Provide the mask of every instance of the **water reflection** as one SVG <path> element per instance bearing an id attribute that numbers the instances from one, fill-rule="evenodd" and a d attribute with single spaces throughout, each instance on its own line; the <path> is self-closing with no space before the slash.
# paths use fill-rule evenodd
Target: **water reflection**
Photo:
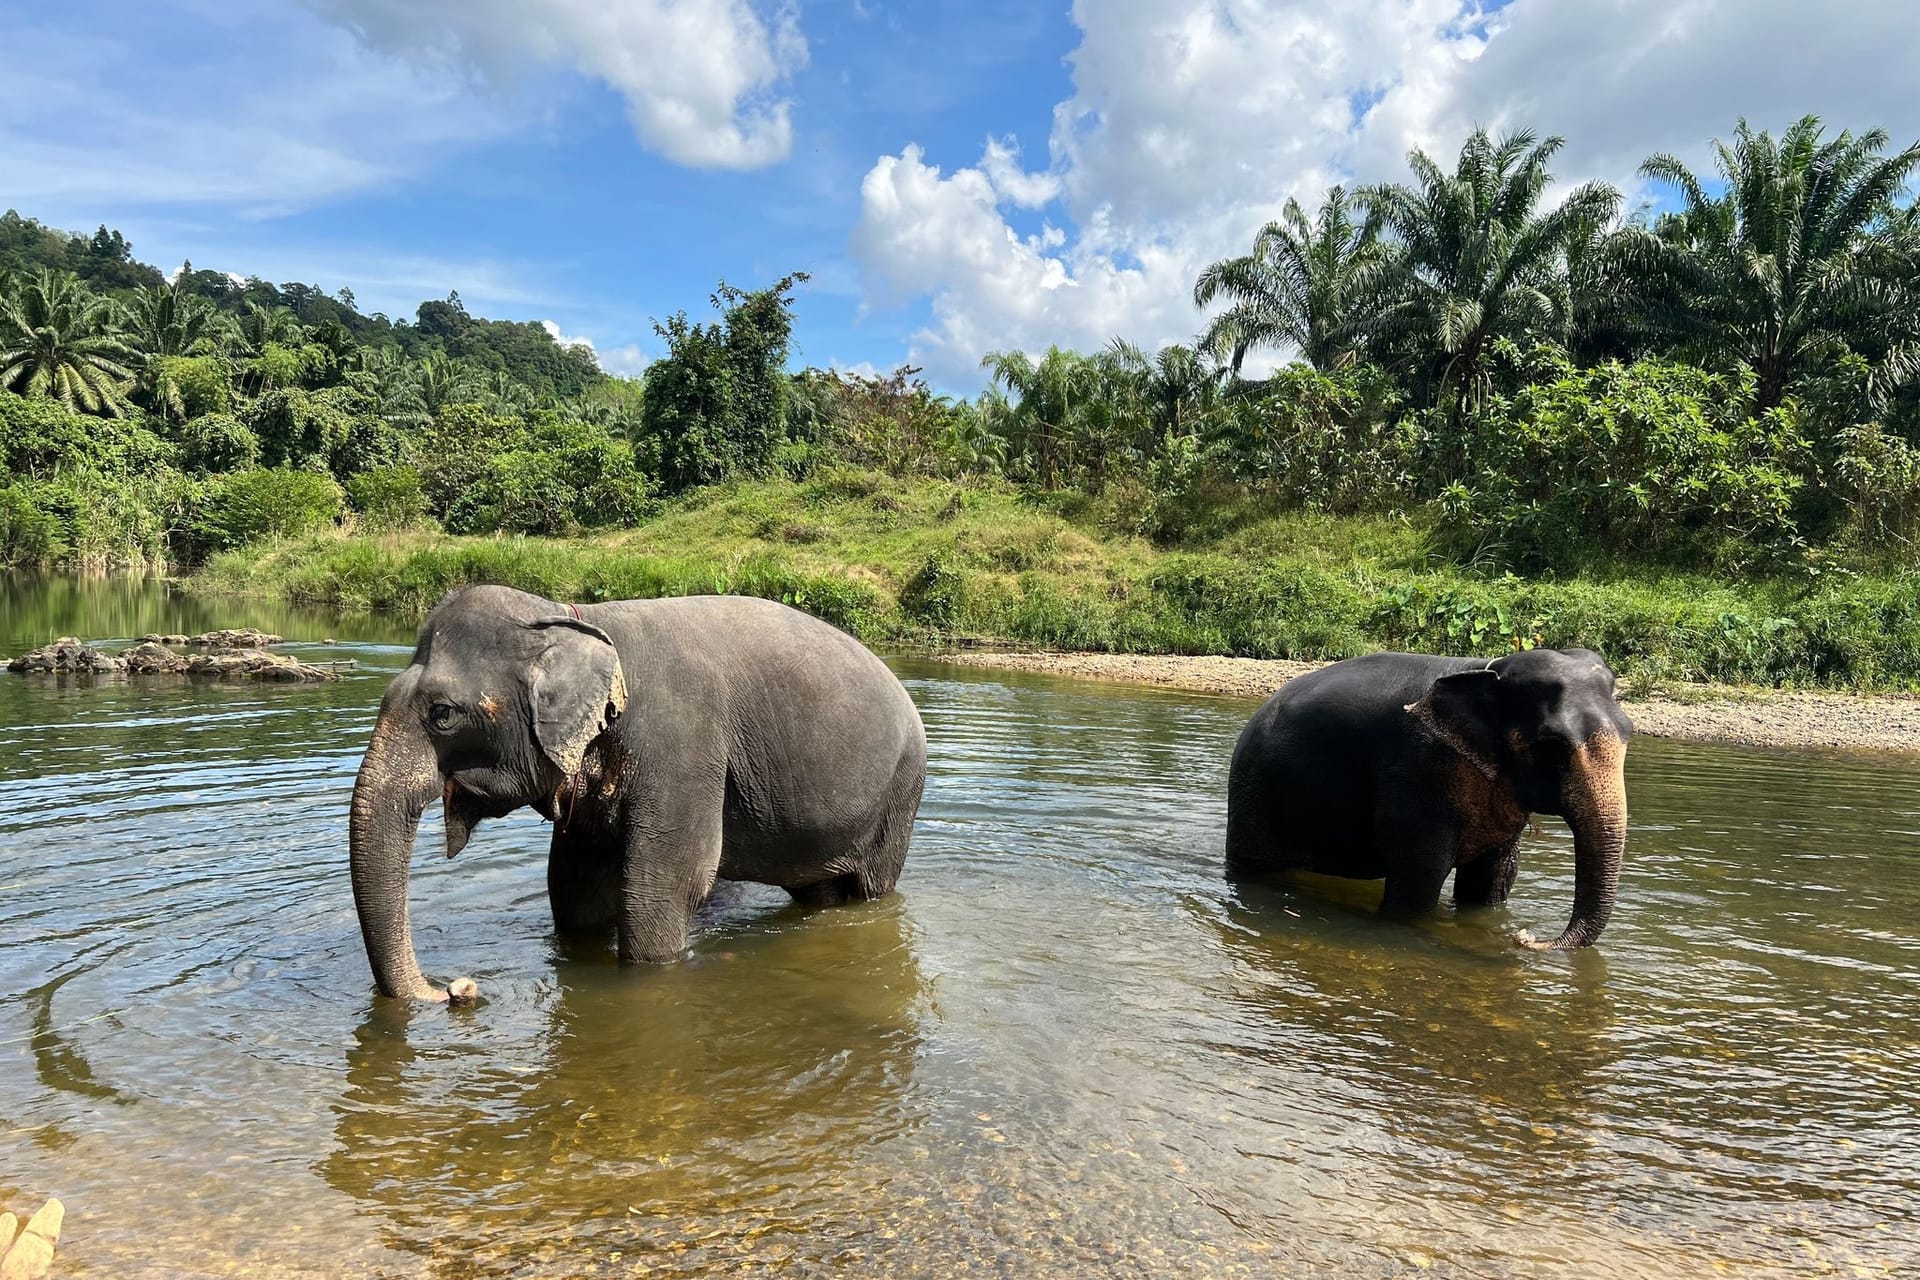
<path id="1" fill-rule="evenodd" d="M 648 1265 L 667 1257 L 682 1272 L 829 1258 L 869 1232 L 888 1188 L 870 1166 L 872 1149 L 911 1135 L 920 1113 L 911 1091 L 926 995 L 902 901 L 892 900 L 812 913 L 773 907 L 749 929 L 710 924 L 693 963 L 654 970 L 622 970 L 604 957 L 563 963 L 533 998 L 541 1019 L 531 1039 L 522 1012 L 489 1004 L 448 1024 L 446 1011 L 380 1002 L 353 1033 L 330 1153 L 317 1169 L 330 1185 L 382 1210 L 391 1243 L 430 1257 L 438 1274 L 501 1275 L 537 1273 L 557 1256 Z"/>

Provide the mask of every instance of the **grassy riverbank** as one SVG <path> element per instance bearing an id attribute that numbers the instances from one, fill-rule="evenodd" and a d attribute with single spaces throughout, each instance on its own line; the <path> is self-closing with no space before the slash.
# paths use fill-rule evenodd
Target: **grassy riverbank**
<path id="1" fill-rule="evenodd" d="M 1074 650 L 1327 659 L 1383 648 L 1497 654 L 1524 642 L 1598 647 L 1634 679 L 1883 689 L 1920 687 L 1920 573 L 1831 571 L 1816 578 L 1730 581 L 1695 575 L 1614 568 L 1556 581 L 1478 574 L 1444 560 L 1420 524 L 1403 519 L 1346 519 L 1245 507 L 1221 518 L 1208 536 L 1168 550 L 1126 533 L 1139 494 L 1033 496 L 1008 486 L 899 481 L 874 473 L 836 470 L 804 482 L 741 483 L 694 492 L 636 528 L 583 539 L 461 538 L 425 532 L 317 536 L 219 555 L 190 581 L 196 591 L 274 595 L 301 602 L 422 615 L 444 591 L 466 582 L 501 582 L 560 599 L 592 600 L 720 591 L 784 598 L 875 643 L 993 642 Z"/>

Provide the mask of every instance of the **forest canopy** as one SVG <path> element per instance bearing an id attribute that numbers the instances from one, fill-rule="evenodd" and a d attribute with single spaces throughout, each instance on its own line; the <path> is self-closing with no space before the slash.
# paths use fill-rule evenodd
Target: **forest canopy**
<path id="1" fill-rule="evenodd" d="M 1178 546 L 1264 508 L 1419 520 L 1455 563 L 1539 575 L 1622 561 L 1750 574 L 1792 574 L 1904 556 L 1920 520 L 1920 219 L 1910 189 L 1920 144 L 1897 149 L 1882 130 L 1834 133 L 1809 116 L 1776 135 L 1739 121 L 1701 174 L 1671 156 L 1650 156 L 1640 172 L 1663 195 L 1654 212 L 1630 212 L 1606 184 L 1551 189 L 1559 138 L 1475 132 L 1451 156 L 1412 152 L 1402 181 L 1329 190 L 1314 207 L 1289 200 L 1281 217 L 1195 280 L 1196 336 L 1152 351 L 1117 338 L 1104 350 L 990 351 L 982 363 L 989 386 L 970 400 L 937 395 L 910 366 L 877 378 L 789 365 L 802 272 L 754 290 L 721 283 L 701 311 L 655 322 L 665 352 L 638 380 L 608 377 L 585 345 L 562 346 L 542 324 L 474 317 L 455 294 L 421 303 L 410 320 L 360 312 L 351 293 L 183 266 L 170 276 L 140 261 L 119 231 L 67 234 L 10 211 L 0 218 L 0 562 L 108 566 L 191 565 L 215 551 L 336 526 L 556 535 L 639 523 L 676 495 L 743 478 L 864 469 L 1035 494 L 1103 497 L 1115 532 Z"/>

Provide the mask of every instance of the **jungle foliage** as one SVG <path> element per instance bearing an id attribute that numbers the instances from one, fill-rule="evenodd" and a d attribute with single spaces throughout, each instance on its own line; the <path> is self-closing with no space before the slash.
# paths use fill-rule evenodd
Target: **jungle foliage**
<path id="1" fill-rule="evenodd" d="M 736 482 L 943 485 L 955 495 L 1002 490 L 1101 539 L 1140 539 L 1157 553 L 1220 546 L 1278 513 L 1417 528 L 1428 556 L 1468 583 L 1697 572 L 1792 591 L 1905 570 L 1920 523 L 1920 220 L 1910 189 L 1920 144 L 1895 151 L 1883 131 L 1831 133 L 1810 116 L 1775 136 L 1740 121 L 1704 176 L 1666 155 L 1645 162 L 1663 211 L 1623 215 L 1619 193 L 1601 184 L 1550 192 L 1557 138 L 1474 132 L 1451 160 L 1413 152 L 1404 182 L 1330 190 L 1316 210 L 1291 201 L 1242 254 L 1208 266 L 1194 283 L 1199 335 L 1149 352 L 1117 339 L 1102 351 L 990 351 L 981 365 L 990 385 L 969 401 L 939 395 L 909 366 L 883 377 L 788 367 L 798 272 L 756 291 L 720 284 L 708 319 L 677 314 L 655 325 L 665 354 L 633 381 L 603 375 L 588 347 L 559 345 L 544 326 L 472 317 L 456 296 L 422 303 L 410 321 L 360 313 L 351 295 L 185 267 L 169 280 L 138 261 L 118 232 L 66 236 L 9 212 L 0 224 L 0 562 L 190 565 L 218 551 L 325 527 L 563 536 L 644 525 Z M 952 565 L 923 560 L 888 568 L 899 607 L 933 627 L 964 627 L 971 614 Z M 796 547 L 814 538 L 799 517 L 759 536 Z M 1379 596 L 1367 618 L 1413 616 L 1427 605 Z M 1208 644 L 1265 648 L 1224 630 Z"/>

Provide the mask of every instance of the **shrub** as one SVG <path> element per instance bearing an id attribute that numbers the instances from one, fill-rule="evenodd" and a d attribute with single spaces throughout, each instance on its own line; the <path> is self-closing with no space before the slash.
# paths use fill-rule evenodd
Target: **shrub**
<path id="1" fill-rule="evenodd" d="M 1888 541 L 1909 544 L 1920 531 L 1920 449 L 1875 423 L 1842 429 L 1838 434 L 1839 454 L 1833 469 L 1837 489 L 1849 506 L 1854 535 L 1868 544 Z"/>
<path id="2" fill-rule="evenodd" d="M 171 448 L 142 421 L 81 415 L 49 397 L 27 397 L 0 390 L 0 469 L 29 478 L 45 479 L 73 470 L 120 476 L 164 470 L 171 459 Z"/>
<path id="3" fill-rule="evenodd" d="M 582 529 L 634 523 L 644 512 L 653 487 L 637 467 L 631 445 L 598 426 L 569 419 L 556 419 L 544 422 L 514 450 L 490 455 L 475 482 L 448 505 L 445 518 L 450 531 L 472 533 L 499 531 L 547 535 L 564 534 Z"/>
<path id="4" fill-rule="evenodd" d="M 246 470 L 257 464 L 260 452 L 260 443 L 255 433 L 229 414 L 218 413 L 192 419 L 179 430 L 179 438 L 183 465 L 192 472 L 209 473 Z"/>
<path id="5" fill-rule="evenodd" d="M 179 473 L 162 471 L 151 477 L 124 477 L 74 470 L 48 481 L 21 480 L 0 489 L 0 564 L 92 570 L 151 568 L 163 564 L 167 557 L 167 514 L 176 504 Z"/>
<path id="6" fill-rule="evenodd" d="M 309 392 L 294 386 L 267 391 L 245 408 L 240 419 L 259 438 L 261 461 L 269 468 L 303 465 L 312 461 L 328 462 L 349 438 L 355 419 L 327 393 Z"/>
<path id="7" fill-rule="evenodd" d="M 385 529 L 407 528 L 421 523 L 427 519 L 427 507 L 420 472 L 410 465 L 392 465 L 373 469 L 351 477 L 344 488 L 350 504 L 370 527 Z"/>
<path id="8" fill-rule="evenodd" d="M 1801 543 L 1793 508 L 1812 460 L 1790 407 L 1751 417 L 1752 380 L 1657 360 L 1576 370 L 1558 359 L 1550 377 L 1456 419 L 1445 409 L 1427 414 L 1428 482 L 1437 484 L 1442 518 L 1459 542 L 1500 542 L 1513 565 L 1527 569 L 1572 569 L 1624 548 L 1654 560 L 1746 568 L 1776 562 Z"/>
<path id="9" fill-rule="evenodd" d="M 148 369 L 155 406 L 178 418 L 191 420 L 208 414 L 226 414 L 233 407 L 227 363 L 219 356 L 172 356 L 151 358 Z"/>
<path id="10" fill-rule="evenodd" d="M 344 511 L 344 495 L 338 483 L 324 473 L 286 468 L 256 468 L 219 478 L 203 497 L 191 525 L 196 553 L 234 548 L 266 537 L 297 537 L 335 523 Z"/>
<path id="11" fill-rule="evenodd" d="M 951 630 L 958 621 L 965 602 L 966 581 L 963 575 L 936 555 L 930 555 L 907 580 L 900 593 L 901 610 L 908 616 L 939 630 Z"/>
<path id="12" fill-rule="evenodd" d="M 1224 438 L 1240 479 L 1275 492 L 1291 504 L 1342 515 L 1392 507 L 1409 497 L 1414 446 L 1412 431 L 1398 423 L 1401 400 L 1390 378 L 1376 366 L 1361 363 L 1328 374 L 1296 363 L 1269 380 L 1258 395 L 1245 397 L 1230 406 Z"/>

